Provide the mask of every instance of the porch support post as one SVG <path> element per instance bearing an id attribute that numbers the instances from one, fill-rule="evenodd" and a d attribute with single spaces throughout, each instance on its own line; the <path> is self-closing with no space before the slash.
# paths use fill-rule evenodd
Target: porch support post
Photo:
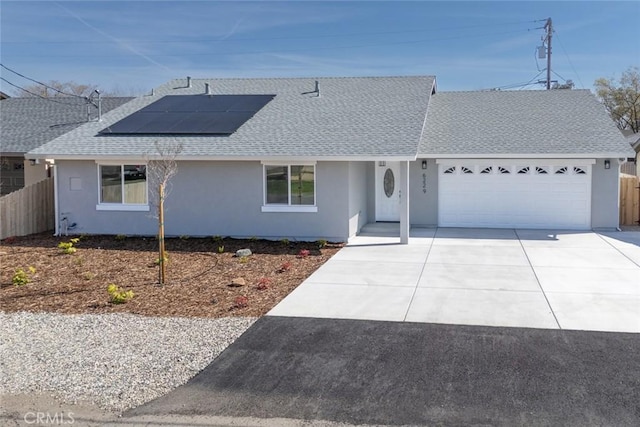
<path id="1" fill-rule="evenodd" d="M 400 187 L 399 185 L 400 192 L 400 244 L 409 244 L 409 232 L 410 228 L 409 211 L 409 161 L 400 161 Z"/>

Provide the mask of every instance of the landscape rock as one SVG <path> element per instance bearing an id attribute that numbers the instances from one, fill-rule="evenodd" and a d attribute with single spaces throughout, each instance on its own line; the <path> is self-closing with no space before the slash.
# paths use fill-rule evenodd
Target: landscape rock
<path id="1" fill-rule="evenodd" d="M 244 278 L 234 278 L 228 286 L 233 287 L 241 287 L 246 285 L 246 282 Z"/>
<path id="2" fill-rule="evenodd" d="M 251 250 L 247 248 L 248 249 L 240 249 L 236 251 L 235 256 L 238 257 L 244 257 L 252 255 L 252 254 Z"/>

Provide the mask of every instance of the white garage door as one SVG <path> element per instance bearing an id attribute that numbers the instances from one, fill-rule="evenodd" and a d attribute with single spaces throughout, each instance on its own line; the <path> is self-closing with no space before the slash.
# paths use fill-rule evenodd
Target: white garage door
<path id="1" fill-rule="evenodd" d="M 439 161 L 439 225 L 446 227 L 544 228 L 590 229 L 591 221 L 591 166 L 594 161 L 576 160 L 550 160 L 463 161 L 443 161 Z"/>

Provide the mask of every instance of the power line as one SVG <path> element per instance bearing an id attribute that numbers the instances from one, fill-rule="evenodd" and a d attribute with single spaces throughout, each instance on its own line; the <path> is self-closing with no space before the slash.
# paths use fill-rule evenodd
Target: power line
<path id="1" fill-rule="evenodd" d="M 33 82 L 66 96 L 76 97 L 81 99 L 86 100 L 86 97 L 80 96 L 79 95 L 66 93 L 62 91 L 43 83 L 26 76 L 13 70 L 1 63 L 0 62 L 0 67 L 1 67 L 12 73 L 17 75 L 25 79 Z"/>
<path id="2" fill-rule="evenodd" d="M 559 43 L 566 57 L 568 62 L 577 78 L 580 83 L 582 89 L 586 89 L 583 83 L 580 78 L 580 77 L 573 64 L 562 42 L 559 38 L 557 33 L 554 29 L 554 32 Z"/>
<path id="3" fill-rule="evenodd" d="M 2 77 L 0 77 L 0 81 L 1 80 L 10 85 L 18 89 L 30 94 L 34 96 L 48 101 L 57 103 L 63 105 L 75 107 L 79 106 L 81 104 L 72 104 L 58 101 L 51 98 L 45 97 L 38 94 L 34 92 L 32 92 L 24 88 L 9 81 Z"/>
<path id="4" fill-rule="evenodd" d="M 521 89 L 525 87 L 533 85 L 538 84 L 538 82 L 533 82 L 546 70 L 541 70 L 538 74 L 528 81 L 526 82 L 509 84 L 501 86 L 494 87 L 487 89 L 481 89 L 481 91 L 490 91 L 506 89 L 513 89 L 517 88 Z"/>

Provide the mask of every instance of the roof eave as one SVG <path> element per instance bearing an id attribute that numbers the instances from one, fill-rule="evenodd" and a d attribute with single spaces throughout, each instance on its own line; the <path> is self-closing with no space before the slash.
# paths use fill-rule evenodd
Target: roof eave
<path id="1" fill-rule="evenodd" d="M 425 154 L 418 154 L 417 158 L 458 158 L 463 159 L 467 158 L 478 159 L 490 159 L 494 158 L 501 159 L 560 159 L 569 158 L 578 159 L 601 158 L 623 158 L 630 157 L 635 154 L 631 151 L 624 152 L 613 152 L 591 153 L 526 153 L 522 154 L 508 153 L 467 153 L 461 154 L 457 153 Z"/>
<path id="2" fill-rule="evenodd" d="M 176 161 L 277 161 L 279 162 L 312 161 L 415 161 L 417 157 L 414 155 L 365 155 L 361 156 L 357 155 L 353 156 L 284 156 L 280 155 L 246 156 L 201 156 L 203 155 L 191 156 L 184 155 L 176 157 Z M 154 156 L 144 155 L 66 155 L 44 154 L 28 154 L 28 159 L 42 159 L 84 161 L 140 161 L 155 157 Z"/>

